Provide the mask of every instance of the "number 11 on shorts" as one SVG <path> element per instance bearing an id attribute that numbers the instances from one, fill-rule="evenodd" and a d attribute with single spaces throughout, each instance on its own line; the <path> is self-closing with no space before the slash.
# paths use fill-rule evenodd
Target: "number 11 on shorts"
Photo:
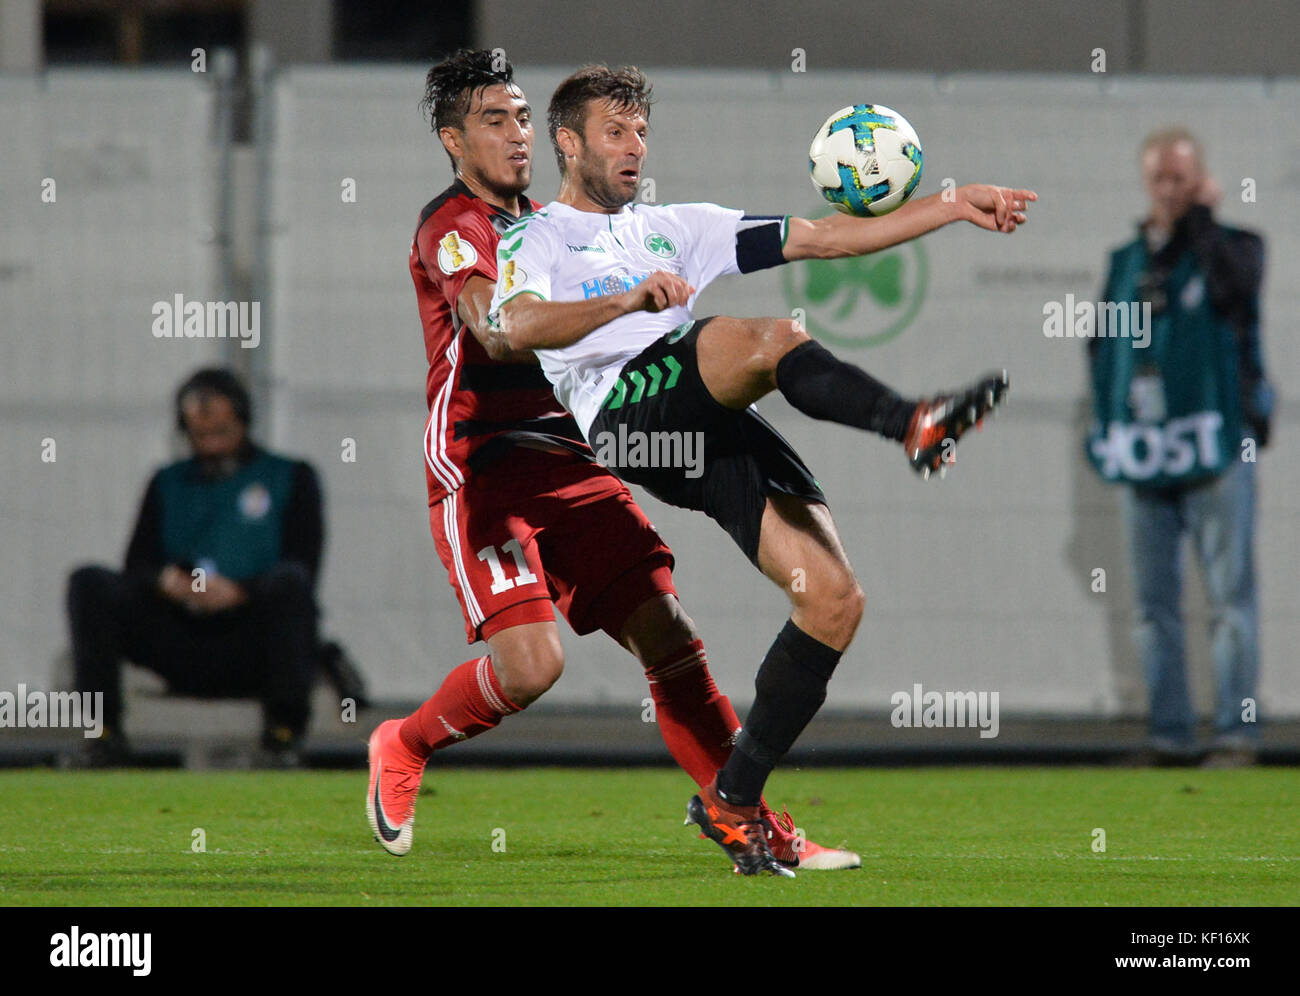
<path id="1" fill-rule="evenodd" d="M 493 580 L 490 590 L 492 594 L 499 594 L 517 585 L 521 586 L 533 583 L 538 580 L 537 576 L 529 571 L 521 545 L 517 539 L 512 539 L 501 546 L 502 551 L 509 554 L 514 561 L 518 575 L 513 579 L 507 578 L 503 569 L 495 547 L 490 545 L 477 552 L 477 559 L 486 562 L 492 574 Z"/>

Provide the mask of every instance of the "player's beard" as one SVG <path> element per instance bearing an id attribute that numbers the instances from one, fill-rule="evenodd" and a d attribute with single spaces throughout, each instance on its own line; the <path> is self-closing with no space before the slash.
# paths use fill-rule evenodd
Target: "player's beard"
<path id="1" fill-rule="evenodd" d="M 499 179 L 489 176 L 486 170 L 477 170 L 472 175 L 474 180 L 498 199 L 508 205 L 518 204 L 531 183 L 531 161 L 522 173 L 508 179 Z"/>
<path id="2" fill-rule="evenodd" d="M 635 189 L 630 192 L 617 186 L 610 179 L 610 160 L 596 156 L 587 149 L 579 165 L 579 177 L 586 195 L 593 203 L 606 210 L 617 211 L 635 198 Z"/>
<path id="3" fill-rule="evenodd" d="M 496 196 L 507 204 L 517 204 L 523 197 L 529 185 L 530 177 L 529 171 L 525 171 L 522 179 L 514 182 L 499 184 L 494 184 L 489 187 Z"/>

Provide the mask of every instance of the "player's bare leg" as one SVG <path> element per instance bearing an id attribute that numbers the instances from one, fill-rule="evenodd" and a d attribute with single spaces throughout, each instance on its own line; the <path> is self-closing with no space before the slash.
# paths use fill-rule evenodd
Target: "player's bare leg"
<path id="1" fill-rule="evenodd" d="M 769 318 L 743 319 L 720 316 L 710 320 L 701 330 L 697 343 L 697 361 L 702 380 L 715 400 L 727 407 L 739 410 L 777 389 L 776 370 L 782 358 L 797 347 L 812 340 L 806 332 L 794 321 Z"/>
<path id="2" fill-rule="evenodd" d="M 523 709 L 541 697 L 559 678 L 563 672 L 564 660 L 558 625 L 554 622 L 534 622 L 511 627 L 493 634 L 487 641 L 490 650 L 491 666 L 507 699 L 519 709 Z"/>
<path id="3" fill-rule="evenodd" d="M 758 556 L 760 569 L 786 592 L 792 603 L 791 618 L 767 653 L 756 679 L 756 699 L 730 758 L 715 780 L 690 802 L 688 817 L 709 831 L 706 822 L 724 826 L 714 814 L 723 814 L 728 825 L 744 829 L 752 824 L 767 777 L 819 709 L 826 696 L 827 682 L 861 620 L 865 600 L 826 507 L 797 497 L 769 496 L 762 520 Z M 756 862 L 754 871 L 771 870 Z"/>
<path id="4" fill-rule="evenodd" d="M 713 398 L 729 408 L 740 410 L 776 389 L 796 408 L 809 416 L 870 431 L 903 444 L 913 468 L 928 477 L 933 470 L 943 471 L 954 457 L 954 444 L 1000 403 L 1009 385 L 1005 370 L 988 374 L 964 388 L 920 400 L 904 398 L 860 368 L 840 360 L 814 340 L 795 321 L 780 319 L 739 319 L 720 316 L 708 322 L 700 332 L 697 347 L 698 366 L 704 383 Z"/>
<path id="5" fill-rule="evenodd" d="M 769 498 L 763 516 L 759 550 L 759 566 L 765 575 L 784 590 L 792 605 L 791 620 L 805 633 L 841 652 L 848 647 L 860 622 L 865 606 L 865 597 L 845 552 L 829 510 L 826 506 L 790 496 L 774 495 Z"/>

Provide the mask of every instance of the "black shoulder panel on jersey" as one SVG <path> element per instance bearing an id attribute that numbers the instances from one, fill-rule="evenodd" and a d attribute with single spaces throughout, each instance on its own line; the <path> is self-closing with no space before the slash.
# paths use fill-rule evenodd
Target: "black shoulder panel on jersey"
<path id="1" fill-rule="evenodd" d="M 418 234 L 423 225 L 442 207 L 449 201 L 459 196 L 475 201 L 480 199 L 458 178 L 453 184 L 428 203 L 422 210 L 416 230 L 417 246 L 418 253 Z M 487 218 L 499 236 L 507 229 L 517 223 L 520 219 L 534 210 L 533 201 L 521 193 L 519 197 L 520 214 L 516 216 L 493 205 L 482 202 L 487 211 Z"/>
<path id="2" fill-rule="evenodd" d="M 478 200 L 477 196 L 458 178 L 454 183 L 426 205 L 421 212 L 417 230 L 438 210 L 449 200 L 460 195 L 472 200 Z M 532 200 L 522 194 L 519 197 L 520 214 L 516 216 L 493 205 L 483 202 L 493 223 L 500 233 L 503 227 L 509 227 L 534 210 Z"/>
<path id="3" fill-rule="evenodd" d="M 787 219 L 783 216 L 754 216 L 744 215 L 738 225 L 736 235 L 736 259 L 740 273 L 748 273 L 786 263 L 783 253 Z"/>
<path id="4" fill-rule="evenodd" d="M 424 261 L 420 253 L 419 242 L 419 233 L 424 224 L 442 207 L 450 200 L 458 196 L 474 197 L 472 193 L 458 178 L 453 184 L 434 198 L 422 209 L 413 239 L 414 251 L 423 266 Z M 453 308 L 453 319 L 455 314 Z"/>
<path id="5" fill-rule="evenodd" d="M 438 195 L 425 206 L 421 212 L 417 232 L 429 218 L 449 200 L 457 196 L 464 196 L 473 197 L 472 192 L 458 178 L 452 185 Z"/>

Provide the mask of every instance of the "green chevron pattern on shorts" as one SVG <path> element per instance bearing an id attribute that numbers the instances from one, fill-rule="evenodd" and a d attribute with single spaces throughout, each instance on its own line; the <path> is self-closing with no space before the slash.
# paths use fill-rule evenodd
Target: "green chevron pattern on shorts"
<path id="1" fill-rule="evenodd" d="M 622 407 L 626 394 L 627 387 L 622 378 L 619 378 L 607 396 L 604 407 L 610 410 L 614 410 Z"/>
<path id="2" fill-rule="evenodd" d="M 664 391 L 672 389 L 676 384 L 679 376 L 682 370 L 681 364 L 672 356 L 665 356 L 663 359 L 664 364 L 671 373 L 664 385 Z"/>
<path id="3" fill-rule="evenodd" d="M 651 362 L 644 371 L 627 369 L 616 381 L 602 404 L 602 409 L 615 410 L 626 404 L 637 404 L 644 398 L 656 396 L 662 390 L 666 392 L 676 386 L 683 367 L 673 356 L 664 356 L 660 361 L 669 373 L 666 380 L 658 362 Z M 629 385 L 633 390 L 628 394 Z"/>
<path id="4" fill-rule="evenodd" d="M 653 363 L 646 370 L 647 375 L 651 378 L 647 397 L 654 397 L 659 390 L 662 374 L 657 365 Z"/>
<path id="5" fill-rule="evenodd" d="M 642 372 L 633 370 L 628 372 L 626 376 L 635 389 L 632 396 L 629 401 L 630 404 L 636 404 L 642 399 L 646 386 L 645 376 Z"/>

